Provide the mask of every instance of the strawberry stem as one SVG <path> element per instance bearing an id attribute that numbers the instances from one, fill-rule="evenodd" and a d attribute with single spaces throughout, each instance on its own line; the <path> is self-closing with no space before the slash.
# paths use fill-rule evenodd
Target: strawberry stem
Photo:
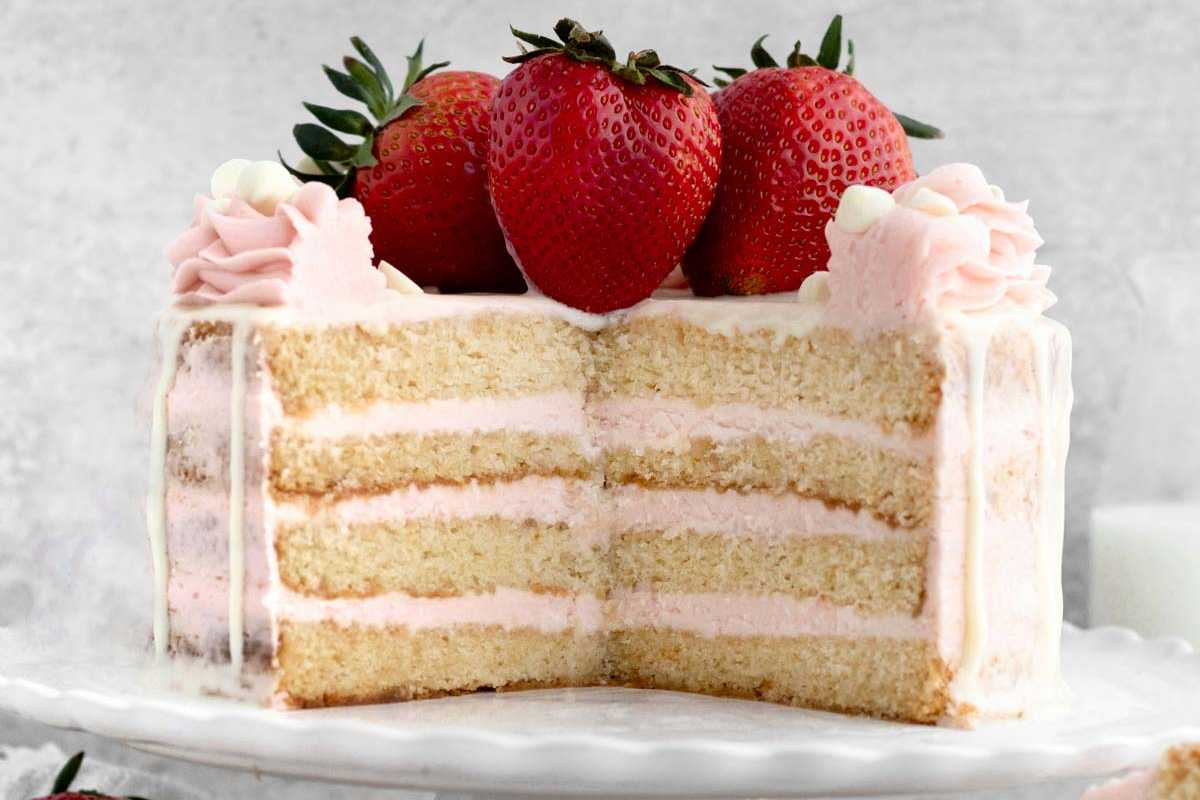
<path id="1" fill-rule="evenodd" d="M 510 32 L 518 41 L 520 54 L 503 58 L 506 63 L 519 64 L 544 55 L 562 53 L 580 62 L 600 64 L 621 78 L 634 84 L 643 85 L 651 78 L 663 85 L 687 96 L 692 96 L 693 86 L 682 76 L 687 75 L 702 85 L 706 85 L 691 73 L 674 66 L 662 64 L 655 50 L 630 51 L 624 63 L 617 60 L 615 49 L 601 31 L 588 31 L 580 23 L 565 17 L 555 24 L 554 31 L 559 41 L 543 35 L 519 30 L 510 26 Z"/>
<path id="2" fill-rule="evenodd" d="M 354 36 L 349 40 L 361 59 L 347 55 L 342 60 L 345 73 L 327 66 L 321 67 L 335 89 L 342 95 L 365 104 L 370 117 L 357 111 L 337 109 L 305 102 L 304 106 L 321 124 L 304 123 L 294 126 L 293 134 L 300 149 L 316 164 L 320 174 L 299 171 L 288 164 L 280 154 L 280 162 L 294 177 L 306 182 L 320 182 L 333 187 L 341 198 L 352 195 L 356 169 L 374 166 L 377 162 L 373 154 L 374 139 L 381 129 L 421 103 L 409 91 L 411 87 L 437 69 L 447 66 L 450 62 L 438 62 L 425 67 L 423 63 L 423 39 L 407 60 L 407 69 L 400 96 L 396 97 L 395 86 L 379 58 L 361 38 Z M 362 138 L 359 143 L 347 143 L 333 131 Z"/>

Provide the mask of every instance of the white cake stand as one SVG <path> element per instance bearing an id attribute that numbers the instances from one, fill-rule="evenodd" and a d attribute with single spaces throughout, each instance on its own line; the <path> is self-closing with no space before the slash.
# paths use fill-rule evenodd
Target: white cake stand
<path id="1" fill-rule="evenodd" d="M 48 660 L 21 662 L 13 652 L 0 655 L 0 710 L 62 728 L 78 729 L 118 739 L 139 748 L 203 763 L 303 777 L 395 787 L 470 792 L 604 796 L 704 797 L 737 796 L 778 797 L 918 793 L 971 790 L 1098 775 L 1154 762 L 1167 744 L 1186 739 L 1200 740 L 1200 656 L 1181 640 L 1142 640 L 1131 632 L 1113 628 L 1084 631 L 1068 628 L 1064 635 L 1064 668 L 1074 696 L 1070 710 L 1054 718 L 994 724 L 972 731 L 895 724 L 761 704 L 672 693 L 601 688 L 477 695 L 404 704 L 297 712 L 275 712 L 232 700 L 148 688 L 145 667 Z"/>

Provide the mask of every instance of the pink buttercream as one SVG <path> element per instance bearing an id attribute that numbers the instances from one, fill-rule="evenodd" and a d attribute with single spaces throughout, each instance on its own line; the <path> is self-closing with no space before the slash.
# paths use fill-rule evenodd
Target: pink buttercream
<path id="1" fill-rule="evenodd" d="M 652 531 L 669 538 L 693 533 L 755 539 L 765 542 L 782 542 L 793 537 L 835 535 L 874 541 L 905 538 L 924 533 L 893 528 L 866 511 L 856 511 L 828 505 L 822 501 L 789 493 L 723 491 L 715 489 L 649 489 L 633 483 L 608 487 L 607 494 L 610 504 L 610 526 L 613 533 Z"/>
<path id="2" fill-rule="evenodd" d="M 920 323 L 946 311 L 979 311 L 1007 304 L 1039 314 L 1055 301 L 1046 287 L 1051 268 L 1035 263 L 1036 250 L 1043 242 L 1027 212 L 1027 202 L 1011 203 L 994 194 L 981 171 L 971 164 L 950 164 L 902 186 L 893 193 L 897 205 L 862 233 L 848 233 L 831 220 L 825 230 L 831 253 L 829 264 L 830 314 L 845 325 L 881 328 Z M 957 215 L 939 216 L 905 206 L 923 188 L 949 197 L 958 209 Z"/>
<path id="3" fill-rule="evenodd" d="M 916 617 L 904 614 L 886 613 L 867 616 L 848 606 L 838 606 L 817 598 L 799 598 L 783 595 L 757 595 L 714 593 L 696 594 L 664 594 L 641 590 L 618 590 L 612 595 L 611 608 L 613 628 L 662 628 L 688 631 L 705 637 L 728 636 L 863 636 L 910 639 L 929 636 L 930 620 L 927 615 Z"/>
<path id="4" fill-rule="evenodd" d="M 697 438 L 725 442 L 754 437 L 802 444 L 817 436 L 830 435 L 856 440 L 864 444 L 919 457 L 927 457 L 932 451 L 932 438 L 925 436 L 911 435 L 907 432 L 885 433 L 874 423 L 849 419 L 795 407 L 773 408 L 750 403 L 737 403 L 701 405 L 686 399 L 618 397 L 589 402 L 587 410 L 600 444 L 605 449 L 622 448 L 688 450 Z"/>
<path id="5" fill-rule="evenodd" d="M 470 624 L 502 627 L 506 629 L 531 628 L 550 634 L 572 629 L 582 633 L 592 633 L 603 628 L 603 601 L 591 595 L 563 596 L 499 587 L 490 593 L 461 595 L 450 597 L 416 597 L 399 593 L 391 593 L 359 599 L 322 599 L 303 595 L 281 588 L 267 600 L 279 618 L 303 622 L 332 621 L 338 625 L 403 626 L 411 630 L 420 630 Z"/>
<path id="6" fill-rule="evenodd" d="M 204 305 L 219 303 L 316 308 L 323 306 L 372 303 L 388 298 L 385 276 L 372 266 L 371 225 L 361 205 L 354 199 L 339 200 L 332 188 L 318 183 L 307 183 L 288 202 L 280 203 L 272 216 L 266 216 L 237 197 L 218 200 L 205 196 L 196 196 L 193 224 L 167 248 L 167 257 L 175 269 L 171 288 L 181 305 Z"/>
<path id="7" fill-rule="evenodd" d="M 291 424 L 291 430 L 308 437 L 327 440 L 358 436 L 362 437 L 403 433 L 420 434 L 443 431 L 488 431 L 509 430 L 588 437 L 588 423 L 582 392 L 562 390 L 516 397 L 492 397 L 437 399 L 421 402 L 397 403 L 378 401 L 360 409 L 346 409 L 333 405 L 326 406 Z M 584 450 L 591 450 L 590 440 L 584 443 Z"/>

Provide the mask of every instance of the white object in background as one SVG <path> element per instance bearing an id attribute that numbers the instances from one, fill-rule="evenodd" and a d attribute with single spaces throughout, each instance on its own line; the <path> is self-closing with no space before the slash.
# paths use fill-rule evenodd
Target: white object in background
<path id="1" fill-rule="evenodd" d="M 940 793 L 1023 785 L 1054 779 L 1095 777 L 1155 763 L 1169 743 L 1200 739 L 1200 656 L 1181 640 L 1143 641 L 1127 630 L 1110 628 L 1082 631 L 1067 625 L 1063 633 L 1063 671 L 1073 697 L 1069 710 L 1054 716 L 986 725 L 972 731 L 904 724 L 804 710 L 763 703 L 663 692 L 608 688 L 478 694 L 397 704 L 280 712 L 214 696 L 170 690 L 142 668 L 80 653 L 31 655 L 29 647 L 0 651 L 0 710 L 57 726 L 99 733 L 154 752 L 227 767 L 386 786 L 520 796 L 811 797 Z"/>
<path id="2" fill-rule="evenodd" d="M 1091 529 L 1090 618 L 1093 625 L 1117 625 L 1131 628 L 1146 636 L 1180 636 L 1200 647 L 1200 504 L 1165 504 L 1103 506 L 1093 509 Z"/>

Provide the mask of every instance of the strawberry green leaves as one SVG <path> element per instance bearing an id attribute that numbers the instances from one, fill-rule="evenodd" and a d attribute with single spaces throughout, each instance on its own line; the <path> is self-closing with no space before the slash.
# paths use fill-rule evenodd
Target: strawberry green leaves
<path id="1" fill-rule="evenodd" d="M 834 16 L 824 35 L 816 59 L 817 64 L 830 70 L 836 71 L 840 62 L 841 50 L 842 15 Z M 799 51 L 799 41 L 795 49 Z"/>
<path id="2" fill-rule="evenodd" d="M 354 135 L 365 136 L 373 132 L 374 127 L 371 121 L 365 116 L 355 111 L 349 110 L 338 110 L 306 102 L 301 104 L 325 126 L 333 130 Z"/>
<path id="3" fill-rule="evenodd" d="M 51 790 L 50 797 L 69 793 L 75 795 L 88 796 L 110 800 L 145 800 L 145 798 L 130 796 L 115 798 L 92 789 L 79 789 L 71 790 L 71 786 L 78 774 L 86 753 L 81 751 L 72 756 L 63 766 L 53 782 Z"/>
<path id="4" fill-rule="evenodd" d="M 836 15 L 827 28 L 822 38 L 817 56 L 813 58 L 802 51 L 801 42 L 797 40 L 786 60 L 786 67 L 790 69 L 818 67 L 836 72 L 841 62 L 843 21 L 841 15 Z M 919 139 L 942 139 L 945 134 L 938 128 L 901 114 L 894 114 L 909 137 Z M 779 68 L 779 64 L 763 45 L 766 34 L 755 41 L 751 49 L 751 60 L 756 69 Z M 738 79 L 747 74 L 747 70 L 739 67 L 723 67 L 714 65 L 713 69 L 722 74 L 713 80 L 719 88 L 725 88 Z M 846 40 L 847 61 L 843 73 L 850 76 L 854 75 L 856 64 L 856 52 L 853 40 Z"/>
<path id="5" fill-rule="evenodd" d="M 322 182 L 334 188 L 342 198 L 353 193 L 355 171 L 359 168 L 374 166 L 377 162 L 373 152 L 374 140 L 378 131 L 421 103 L 407 91 L 416 83 L 437 69 L 447 66 L 449 61 L 423 66 L 423 40 L 407 59 L 407 72 L 398 98 L 393 83 L 380 59 L 362 39 L 356 36 L 349 40 L 359 57 L 348 55 L 342 59 L 343 72 L 326 65 L 321 68 L 337 92 L 365 105 L 370 117 L 354 110 L 338 109 L 306 102 L 304 106 L 320 124 L 304 123 L 294 126 L 293 135 L 301 150 L 321 172 L 314 173 L 293 168 L 280 157 L 281 164 L 294 176 L 301 180 Z M 360 137 L 361 141 L 353 143 L 344 140 L 338 134 Z"/>
<path id="6" fill-rule="evenodd" d="M 51 794 L 59 794 L 67 792 L 77 776 L 85 754 L 81 751 L 72 756 L 63 766 L 57 776 L 51 788 Z"/>
<path id="7" fill-rule="evenodd" d="M 910 138 L 925 139 L 941 139 L 945 137 L 944 132 L 934 126 L 924 123 L 905 115 L 893 111 L 893 114 L 900 123 L 905 132 Z"/>
<path id="8" fill-rule="evenodd" d="M 517 55 L 503 58 L 507 63 L 520 64 L 543 55 L 563 53 L 580 62 L 600 64 L 628 82 L 643 85 L 650 79 L 689 97 L 693 94 L 693 88 L 686 75 L 702 85 L 707 85 L 693 77 L 691 73 L 674 66 L 662 64 L 656 51 L 649 49 L 630 52 L 623 63 L 617 59 L 615 49 L 601 31 L 587 31 L 580 23 L 564 17 L 555 24 L 554 31 L 559 41 L 546 36 L 519 30 L 510 26 L 511 33 L 518 41 L 521 52 Z"/>

